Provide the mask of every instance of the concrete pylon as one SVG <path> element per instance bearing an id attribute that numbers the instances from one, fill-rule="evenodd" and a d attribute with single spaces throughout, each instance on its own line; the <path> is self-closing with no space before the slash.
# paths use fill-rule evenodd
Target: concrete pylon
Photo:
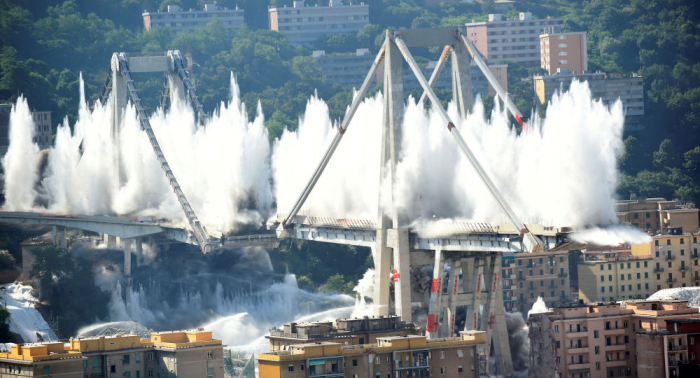
<path id="1" fill-rule="evenodd" d="M 137 258 L 136 262 L 138 267 L 142 264 L 143 254 L 143 238 L 134 238 L 135 248 L 135 253 Z"/>
<path id="2" fill-rule="evenodd" d="M 119 181 L 120 187 L 125 181 L 120 162 L 120 130 L 122 125 L 127 103 L 127 95 L 126 82 L 120 72 L 118 53 L 114 53 L 111 61 L 112 79 L 112 95 L 111 99 L 112 103 L 111 125 L 110 132 L 114 148 L 113 152 L 114 158 L 115 173 L 119 176 Z"/>
<path id="3" fill-rule="evenodd" d="M 124 274 L 126 277 L 130 276 L 132 271 L 131 256 L 131 249 L 132 239 L 123 239 L 122 242 L 123 246 L 122 246 L 124 253 Z"/>
<path id="4" fill-rule="evenodd" d="M 453 99 L 460 113 L 461 118 L 465 119 L 468 112 L 470 112 L 474 104 L 475 98 L 474 96 L 470 70 L 471 58 L 464 44 L 458 43 L 453 46 L 453 52 L 451 55 L 451 62 L 453 93 Z"/>
<path id="5" fill-rule="evenodd" d="M 395 285 L 395 313 L 405 321 L 411 321 L 410 253 L 407 229 L 401 229 L 402 217 L 396 207 L 384 208 L 381 204 L 388 202 L 380 197 L 379 203 L 378 216 L 377 244 L 374 252 L 375 270 L 375 300 L 379 297 L 379 305 L 378 314 L 384 314 L 384 306 L 388 309 L 389 295 L 388 297 L 389 282 L 385 281 L 390 273 Z M 394 189 L 396 185 L 396 167 L 400 156 L 401 132 L 404 118 L 403 59 L 398 47 L 391 37 L 391 33 L 387 30 L 384 60 L 384 106 L 380 163 L 380 187 L 385 187 L 387 179 L 391 189 L 389 195 L 392 196 L 390 203 L 394 203 Z M 389 264 L 392 264 L 392 269 L 387 270 Z"/>
<path id="6" fill-rule="evenodd" d="M 173 72 L 167 72 L 166 74 L 167 82 L 169 87 L 170 101 L 171 106 L 177 101 L 181 102 L 185 100 L 185 89 L 184 84 L 178 74 Z"/>

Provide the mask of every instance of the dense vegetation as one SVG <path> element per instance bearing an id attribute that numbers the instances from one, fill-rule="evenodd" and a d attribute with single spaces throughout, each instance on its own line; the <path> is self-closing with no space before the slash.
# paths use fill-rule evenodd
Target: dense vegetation
<path id="1" fill-rule="evenodd" d="M 494 0 L 467 3 L 446 1 L 434 8 L 427 8 L 423 0 L 365 0 L 370 6 L 370 24 L 354 35 L 321 37 L 312 48 L 290 45 L 282 34 L 267 30 L 267 5 L 291 5 L 292 0 L 218 0 L 218 6 L 245 8 L 247 27 L 235 34 L 229 34 L 217 20 L 200 30 L 173 35 L 165 29 L 144 32 L 140 15 L 143 10 L 163 9 L 169 4 L 177 4 L 185 8 L 198 8 L 208 0 L 0 0 L 0 102 L 14 101 L 19 94 L 25 94 L 33 108 L 52 111 L 55 121 L 65 117 L 74 122 L 78 107 L 78 76 L 83 73 L 89 99 L 96 99 L 106 76 L 109 57 L 113 51 L 144 53 L 175 49 L 191 53 L 198 93 L 209 111 L 229 97 L 229 72 L 235 73 L 252 118 L 258 100 L 262 105 L 272 140 L 286 127 L 294 129 L 307 100 L 315 91 L 328 102 L 333 118 L 341 118 L 352 95 L 351 91 L 329 85 L 309 57 L 313 48 L 344 53 L 365 46 L 376 53 L 386 28 L 456 26 L 475 20 L 482 21 L 494 10 Z M 625 148 L 620 165 L 622 173 L 618 194 L 624 199 L 632 193 L 642 196 L 661 196 L 700 203 L 700 12 L 700 3 L 695 0 L 518 0 L 505 17 L 517 17 L 518 11 L 531 11 L 535 17 L 565 17 L 568 29 L 588 31 L 589 69 L 628 75 L 638 73 L 644 77 L 645 101 L 644 130 L 625 135 Z M 371 265 L 366 251 L 352 249 L 344 254 L 334 253 L 332 247 L 293 243 L 286 251 L 276 252 L 283 263 L 298 274 L 300 285 L 347 292 L 363 267 Z M 507 62 L 509 66 L 509 90 L 519 108 L 527 113 L 535 107 L 530 77 L 542 71 Z M 138 86 L 147 106 L 153 111 L 162 85 L 162 76 L 139 76 Z M 438 49 L 422 49 L 414 53 L 421 65 L 438 56 Z M 307 5 L 325 4 L 328 0 L 306 0 Z M 493 98 L 485 98 L 487 106 L 493 103 Z M 342 277 L 335 276 L 340 266 Z M 80 269 L 77 261 L 71 269 Z"/>
<path id="2" fill-rule="evenodd" d="M 49 306 L 50 310 L 56 317 L 59 327 L 59 338 L 67 338 L 75 335 L 80 326 L 106 317 L 109 294 L 104 293 L 95 286 L 93 266 L 92 262 L 84 258 L 72 256 L 69 251 L 53 246 L 35 252 L 35 261 L 31 271 L 31 277 L 37 280 L 39 284 L 40 299 Z"/>

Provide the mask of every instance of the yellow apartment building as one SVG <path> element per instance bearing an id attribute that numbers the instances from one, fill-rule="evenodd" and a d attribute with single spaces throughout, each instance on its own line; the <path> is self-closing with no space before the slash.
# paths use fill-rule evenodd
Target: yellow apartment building
<path id="1" fill-rule="evenodd" d="M 49 377 L 51 376 L 73 378 L 82 378 L 85 359 L 80 352 L 66 349 L 63 342 L 45 342 L 47 343 L 25 344 L 12 345 L 10 351 L 5 353 L 0 353 L 0 377 Z"/>
<path id="2" fill-rule="evenodd" d="M 683 234 L 679 235 L 654 235 L 650 243 L 599 250 L 585 250 L 583 260 L 578 264 L 579 286 L 579 297 L 584 303 L 601 302 L 626 299 L 644 299 L 661 289 L 694 286 L 700 286 L 700 257 L 698 253 L 698 242 L 699 234 Z"/>
<path id="3" fill-rule="evenodd" d="M 13 345 L 9 353 L 0 353 L 0 377 L 51 377 L 98 378 L 109 377 L 132 378 L 151 377 L 174 378 L 178 377 L 195 378 L 224 378 L 223 355 L 223 345 L 221 340 L 212 339 L 212 332 L 201 329 L 195 330 L 152 333 L 150 339 L 143 339 L 138 335 L 118 335 L 71 338 L 67 346 L 62 342 L 54 342 Z"/>
<path id="4" fill-rule="evenodd" d="M 478 377 L 482 372 L 486 373 L 486 333 L 482 331 L 462 331 L 458 337 L 427 340 L 425 336 L 415 335 L 378 337 L 375 344 L 346 345 L 339 343 L 326 342 L 291 345 L 287 350 L 279 350 L 258 354 L 259 372 L 260 378 L 304 378 L 311 376 L 359 378 L 398 378 L 439 376 L 454 377 Z"/>

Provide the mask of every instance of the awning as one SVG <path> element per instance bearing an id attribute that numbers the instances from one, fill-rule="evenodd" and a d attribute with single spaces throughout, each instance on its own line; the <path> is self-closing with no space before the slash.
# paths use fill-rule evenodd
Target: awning
<path id="1" fill-rule="evenodd" d="M 309 365 L 322 365 L 326 363 L 326 360 L 324 359 L 312 359 L 310 360 L 309 361 Z"/>
<path id="2" fill-rule="evenodd" d="M 586 369 L 581 369 L 569 370 L 570 373 L 586 373 L 590 372 L 590 369 L 588 368 L 584 368 Z"/>

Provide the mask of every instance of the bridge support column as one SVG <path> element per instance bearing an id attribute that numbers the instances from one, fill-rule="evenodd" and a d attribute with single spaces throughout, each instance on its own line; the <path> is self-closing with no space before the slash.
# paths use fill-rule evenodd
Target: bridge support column
<path id="1" fill-rule="evenodd" d="M 395 313 L 400 316 L 402 320 L 408 322 L 412 321 L 410 270 L 410 255 L 408 235 L 408 229 L 402 228 L 388 230 L 389 242 L 393 249 L 393 274 L 395 301 Z"/>
<path id="2" fill-rule="evenodd" d="M 58 233 L 57 226 L 53 226 L 52 229 L 52 244 L 55 245 L 53 246 L 58 245 L 58 237 L 57 239 Z"/>
<path id="3" fill-rule="evenodd" d="M 169 88 L 171 106 L 177 101 L 181 103 L 185 100 L 185 94 L 184 83 L 180 78 L 177 73 L 168 72 L 170 73 L 166 73 L 167 80 Z"/>
<path id="4" fill-rule="evenodd" d="M 64 227 L 59 227 L 60 235 L 60 245 L 61 249 L 67 249 L 66 234 L 66 228 Z"/>
<path id="5" fill-rule="evenodd" d="M 441 307 L 440 298 L 442 294 L 442 283 L 444 268 L 444 263 L 442 257 L 442 250 L 439 248 L 435 250 L 435 257 L 433 275 L 430 292 L 430 298 L 428 318 L 426 328 L 428 338 L 434 338 L 439 337 L 438 329 L 439 325 L 439 318 Z"/>
<path id="6" fill-rule="evenodd" d="M 374 306 L 373 315 L 378 316 L 385 316 L 389 315 L 390 287 L 390 283 L 389 278 L 392 253 L 391 249 L 386 246 L 385 240 L 386 236 L 385 231 L 377 230 L 377 241 L 376 245 L 372 250 L 375 270 L 374 281 L 374 295 L 373 302 Z"/>
<path id="7" fill-rule="evenodd" d="M 132 239 L 123 239 L 124 262 L 124 273 L 125 277 L 127 277 L 131 275 L 132 268 L 131 263 L 131 249 Z"/>
<path id="8" fill-rule="evenodd" d="M 142 262 L 143 252 L 143 238 L 136 238 L 134 239 L 135 247 L 135 253 L 137 258 L 136 263 L 137 263 L 137 267 L 141 266 Z"/>
<path id="9" fill-rule="evenodd" d="M 118 248 L 117 247 L 117 240 L 116 236 L 104 234 L 105 239 L 107 247 L 107 248 L 112 249 Z"/>
<path id="10" fill-rule="evenodd" d="M 461 262 L 458 260 L 450 260 L 450 268 L 449 279 L 447 287 L 448 295 L 448 305 L 446 309 L 445 317 L 441 329 L 441 336 L 447 337 L 451 337 L 455 336 L 455 318 L 457 306 L 457 298 L 459 275 L 461 268 Z"/>
<path id="11" fill-rule="evenodd" d="M 465 119 L 467 114 L 471 111 L 475 100 L 473 90 L 471 78 L 470 65 L 471 60 L 466 48 L 463 43 L 458 43 L 453 46 L 453 52 L 451 55 L 452 81 L 453 87 L 453 99 L 460 113 L 461 118 Z"/>
<path id="12" fill-rule="evenodd" d="M 111 128 L 110 132 L 112 140 L 115 172 L 119 181 L 120 186 L 124 183 L 125 179 L 123 176 L 120 161 L 120 131 L 127 103 L 127 93 L 125 80 L 120 72 L 119 61 L 118 55 L 114 53 L 111 61 L 112 79 L 112 103 Z"/>

